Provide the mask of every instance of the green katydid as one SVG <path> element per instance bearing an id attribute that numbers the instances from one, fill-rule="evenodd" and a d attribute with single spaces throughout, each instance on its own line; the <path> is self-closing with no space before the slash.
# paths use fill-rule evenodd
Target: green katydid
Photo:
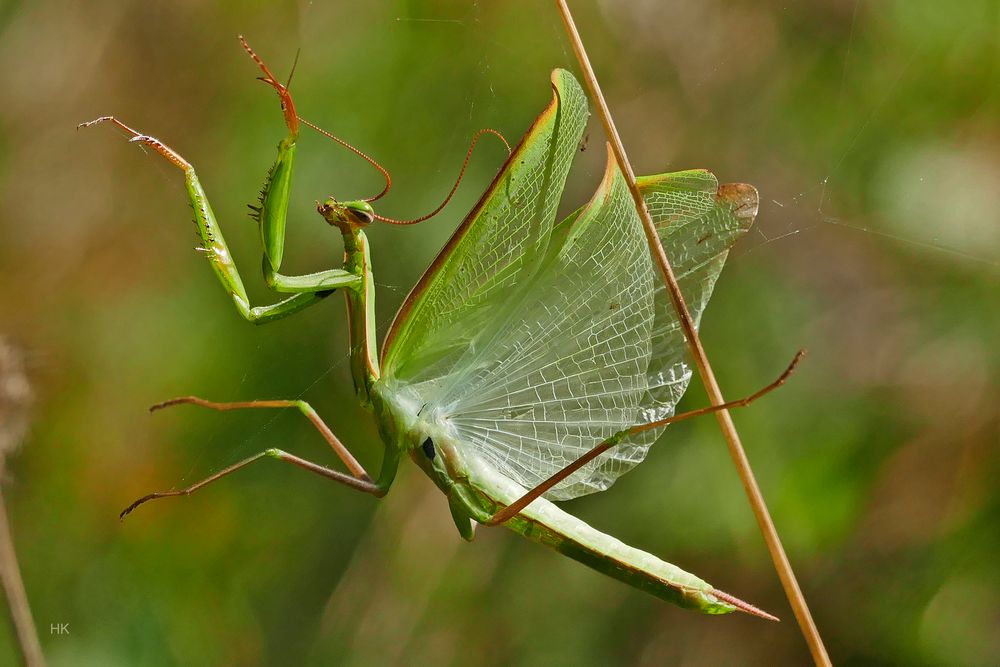
<path id="1" fill-rule="evenodd" d="M 187 488 L 146 495 L 121 512 L 123 516 L 150 499 L 188 494 L 264 457 L 279 459 L 380 498 L 390 489 L 401 457 L 410 456 L 445 494 L 459 533 L 471 541 L 476 524 L 503 525 L 612 577 L 679 605 L 715 615 L 736 610 L 774 618 L 691 574 L 601 532 L 558 508 L 553 502 L 604 490 L 640 461 L 668 423 L 725 407 L 745 405 L 784 382 L 795 362 L 776 381 L 746 399 L 678 415 L 673 412 L 690 379 L 683 335 L 655 271 L 630 195 L 610 153 L 603 180 L 591 201 L 557 224 L 556 208 L 589 114 L 584 93 L 572 75 L 562 69 L 552 72 L 553 99 L 511 152 L 488 189 L 408 295 L 377 353 L 374 320 L 374 282 L 365 228 L 376 220 L 406 224 L 377 215 L 370 204 L 389 189 L 389 174 L 369 156 L 298 117 L 287 85 L 280 83 L 241 37 L 241 42 L 278 95 L 288 130 L 252 214 L 261 229 L 264 279 L 273 290 L 291 295 L 272 305 L 252 307 L 206 195 L 191 164 L 165 144 L 108 116 L 82 125 L 111 122 L 182 169 L 204 253 L 241 316 L 258 324 L 290 315 L 342 288 L 348 303 L 352 378 L 360 401 L 374 414 L 385 448 L 380 475 L 373 479 L 308 404 L 295 399 L 219 403 L 189 396 L 166 401 L 153 409 L 189 402 L 216 410 L 296 407 L 316 426 L 345 466 L 347 474 L 273 448 L 247 458 Z M 750 228 L 757 211 L 757 191 L 747 184 L 719 185 L 711 172 L 693 170 L 640 178 L 639 183 L 695 319 L 699 319 L 732 244 Z M 300 121 L 348 147 L 383 172 L 387 189 L 368 200 L 342 201 L 330 198 L 316 205 L 321 216 L 343 234 L 344 266 L 304 276 L 281 275 L 286 215 Z"/>

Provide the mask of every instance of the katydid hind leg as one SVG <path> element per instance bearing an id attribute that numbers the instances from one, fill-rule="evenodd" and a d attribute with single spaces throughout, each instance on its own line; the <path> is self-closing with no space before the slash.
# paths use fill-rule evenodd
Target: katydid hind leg
<path id="1" fill-rule="evenodd" d="M 223 469 L 185 488 L 147 494 L 133 502 L 121 512 L 119 518 L 122 519 L 141 505 L 152 500 L 171 497 L 187 496 L 217 481 L 266 457 L 291 464 L 360 491 L 379 497 L 385 496 L 386 489 L 371 480 L 362 480 L 277 449 L 272 448 L 258 453 Z"/>
<path id="2" fill-rule="evenodd" d="M 258 400 L 231 402 L 219 402 L 207 400 L 196 396 L 183 396 L 157 403 L 149 408 L 150 413 L 169 407 L 185 404 L 195 405 L 219 411 L 225 411 L 247 409 L 279 409 L 292 408 L 297 410 L 306 417 L 326 441 L 355 478 L 364 481 L 372 481 L 370 475 L 308 402 L 294 399 Z"/>

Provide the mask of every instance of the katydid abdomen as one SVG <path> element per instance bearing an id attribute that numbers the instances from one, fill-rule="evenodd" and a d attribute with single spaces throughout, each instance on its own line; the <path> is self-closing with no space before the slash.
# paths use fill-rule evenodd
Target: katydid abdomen
<path id="1" fill-rule="evenodd" d="M 600 531 L 578 518 L 569 514 L 544 498 L 537 498 L 530 505 L 504 524 L 514 532 L 553 549 L 589 567 L 662 599 L 709 614 L 724 614 L 734 611 L 737 607 L 724 601 L 718 592 L 707 582 L 653 555 L 631 546 L 614 537 Z M 488 517 L 525 494 L 523 487 L 496 472 L 476 455 L 464 456 L 470 485 Z"/>
<path id="2" fill-rule="evenodd" d="M 707 582 L 651 554 L 631 546 L 564 511 L 544 497 L 538 497 L 502 525 L 533 541 L 551 548 L 595 570 L 667 601 L 708 614 L 725 614 L 739 609 L 769 619 L 778 619 L 736 598 L 717 590 Z M 386 423 L 395 423 L 398 428 L 383 431 L 383 437 L 396 441 L 385 445 L 408 451 L 411 457 L 446 495 L 455 523 L 463 537 L 472 540 L 475 524 L 489 524 L 498 511 L 514 503 L 528 492 L 523 486 L 501 473 L 474 450 L 455 439 L 451 428 L 432 414 L 423 414 L 428 406 L 419 406 L 396 393 L 391 385 L 380 382 L 375 385 L 373 395 L 376 408 L 384 414 Z"/>

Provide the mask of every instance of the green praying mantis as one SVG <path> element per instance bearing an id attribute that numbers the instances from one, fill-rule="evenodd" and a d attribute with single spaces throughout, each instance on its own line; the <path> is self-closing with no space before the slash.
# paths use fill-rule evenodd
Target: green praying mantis
<path id="1" fill-rule="evenodd" d="M 746 405 L 784 382 L 800 357 L 774 382 L 745 399 L 681 414 L 674 411 L 691 378 L 683 335 L 655 269 L 630 194 L 610 152 L 604 176 L 591 201 L 557 223 L 557 205 L 589 115 L 585 94 L 571 73 L 557 69 L 551 75 L 553 98 L 509 155 L 493 181 L 407 297 L 378 349 L 374 320 L 374 279 L 365 229 L 376 221 L 408 225 L 436 215 L 455 193 L 476 142 L 485 129 L 474 137 L 454 188 L 438 209 L 415 220 L 395 220 L 376 214 L 371 204 L 389 191 L 390 174 L 370 156 L 298 116 L 288 85 L 280 83 L 242 37 L 241 43 L 278 96 L 287 130 L 251 215 L 260 224 L 264 279 L 272 290 L 289 296 L 271 305 L 252 306 L 194 166 L 166 144 L 107 115 L 80 126 L 110 122 L 182 170 L 204 254 L 241 317 L 258 324 L 286 317 L 343 290 L 348 304 L 351 372 L 358 399 L 374 415 L 385 450 L 379 475 L 372 477 L 307 402 L 296 400 L 261 400 L 219 403 L 188 395 L 155 405 L 152 409 L 190 403 L 217 410 L 296 408 L 317 428 L 346 469 L 346 473 L 274 448 L 260 452 L 186 488 L 148 494 L 124 509 L 122 517 L 150 499 L 187 495 L 265 457 L 284 461 L 378 498 L 388 492 L 404 455 L 413 460 L 445 495 L 460 536 L 471 541 L 477 525 L 503 525 L 607 575 L 673 603 L 714 615 L 739 610 L 773 620 L 778 619 L 677 567 L 594 529 L 552 503 L 604 490 L 641 461 L 669 423 L 722 408 Z M 720 185 L 710 171 L 692 170 L 639 178 L 639 185 L 693 316 L 698 322 L 732 245 L 751 228 L 758 206 L 756 189 L 746 184 Z M 385 189 L 373 198 L 349 201 L 328 198 L 316 204 L 319 215 L 343 235 L 343 266 L 298 277 L 280 273 L 297 140 L 302 124 L 313 128 L 364 158 L 385 176 Z"/>

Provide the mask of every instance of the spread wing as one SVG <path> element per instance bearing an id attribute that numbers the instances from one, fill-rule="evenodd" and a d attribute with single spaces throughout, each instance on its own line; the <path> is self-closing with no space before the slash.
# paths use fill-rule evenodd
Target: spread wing
<path id="1" fill-rule="evenodd" d="M 555 209 L 587 115 L 583 93 L 569 74 L 557 71 L 553 76 L 556 98 L 533 126 L 489 190 L 410 295 L 389 333 L 383 379 L 421 408 L 421 417 L 447 427 L 461 445 L 473 449 L 500 472 L 530 489 L 609 436 L 629 426 L 665 416 L 673 410 L 690 378 L 683 337 L 652 264 L 638 218 L 622 176 L 610 158 L 605 176 L 591 203 L 552 229 Z M 753 219 L 742 214 L 749 194 L 719 190 L 711 173 L 699 171 L 643 178 L 641 185 L 695 317 L 699 317 L 730 246 Z M 643 458 L 656 435 L 643 434 L 612 449 L 545 494 L 548 499 L 565 499 L 605 489 Z"/>
<path id="2" fill-rule="evenodd" d="M 758 193 L 754 187 L 746 184 L 719 185 L 715 176 L 707 170 L 691 170 L 637 178 L 637 182 L 689 310 L 697 327 L 731 248 L 751 227 L 758 211 Z M 646 423 L 672 416 L 692 376 L 692 368 L 686 340 L 665 285 L 657 273 L 653 307 L 655 315 L 652 333 L 650 362 L 646 373 L 647 393 L 642 402 L 642 409 L 635 423 Z M 664 432 L 662 427 L 626 439 L 618 446 L 630 461 L 641 462 L 649 446 Z M 594 481 L 596 487 L 582 493 L 609 487 L 615 478 L 603 475 Z"/>
<path id="3" fill-rule="evenodd" d="M 448 242 L 404 302 L 388 332 L 383 349 L 382 374 L 410 383 L 446 376 L 463 352 L 472 344 L 517 289 L 529 282 L 547 248 L 561 193 L 588 116 L 585 95 L 574 77 L 563 69 L 552 72 L 553 100 L 532 125 L 476 206 Z"/>

